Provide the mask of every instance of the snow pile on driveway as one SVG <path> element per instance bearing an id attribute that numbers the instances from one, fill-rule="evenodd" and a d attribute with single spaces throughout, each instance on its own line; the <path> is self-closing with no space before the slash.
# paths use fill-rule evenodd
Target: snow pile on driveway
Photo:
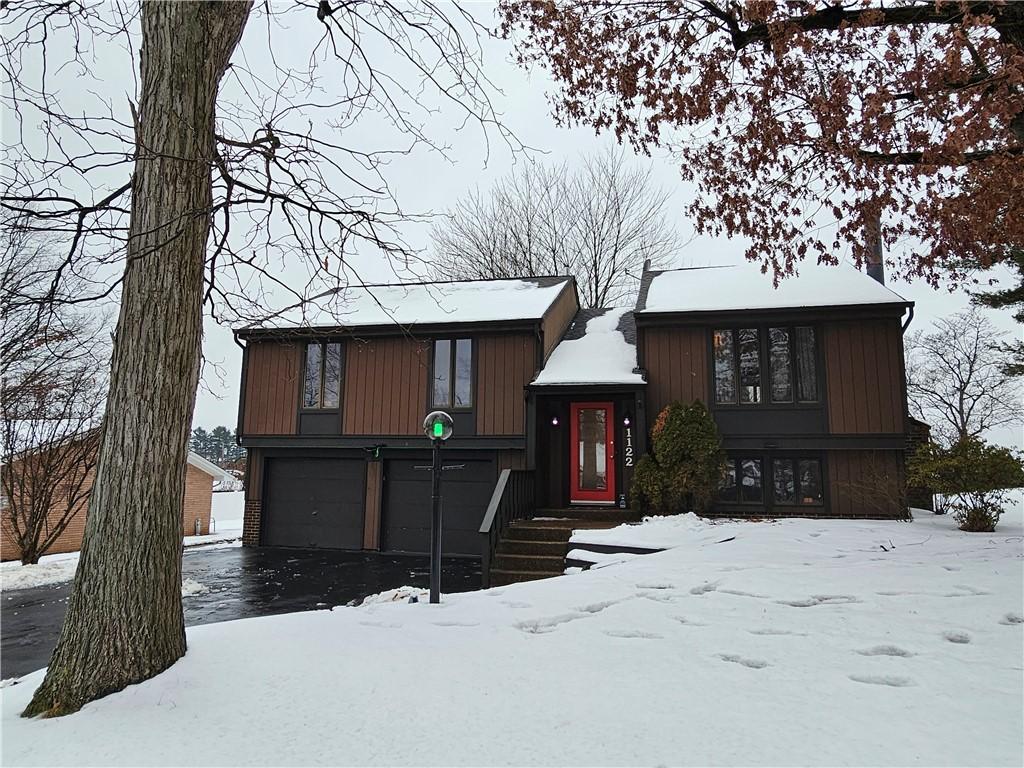
<path id="1" fill-rule="evenodd" d="M 0 588 L 5 591 L 50 585 L 72 580 L 78 565 L 79 552 L 43 556 L 37 564 L 23 566 L 20 561 L 10 561 L 0 564 Z"/>
<path id="2" fill-rule="evenodd" d="M 72 552 L 62 554 L 43 556 L 37 565 L 22 566 L 19 561 L 11 561 L 0 564 L 0 586 L 4 591 L 44 586 L 71 581 L 74 577 L 80 553 Z M 182 544 L 188 548 L 204 545 L 221 545 L 240 546 L 244 500 L 244 491 L 213 494 L 211 517 L 217 521 L 217 529 L 215 533 L 203 536 L 185 536 Z"/>
<path id="3" fill-rule="evenodd" d="M 1024 532 L 1019 514 L 1007 517 L 996 534 L 963 534 L 946 518 L 923 517 L 914 523 L 798 520 L 768 523 L 702 522 L 682 546 L 572 576 L 446 597 L 443 604 L 389 602 L 190 628 L 188 655 L 159 677 L 108 697 L 65 719 L 27 721 L 17 716 L 42 678 L 37 672 L 2 690 L 2 764 L 183 765 L 535 765 L 741 764 L 1022 765 Z"/>

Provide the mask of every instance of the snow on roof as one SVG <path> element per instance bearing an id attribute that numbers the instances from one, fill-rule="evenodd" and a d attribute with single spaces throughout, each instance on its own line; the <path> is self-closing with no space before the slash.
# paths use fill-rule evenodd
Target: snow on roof
<path id="1" fill-rule="evenodd" d="M 758 264 L 748 262 L 740 265 L 678 269 L 654 273 L 646 293 L 646 299 L 636 311 L 644 313 L 715 311 L 754 309 L 774 309 L 874 304 L 910 304 L 907 300 L 854 267 L 846 264 L 835 266 L 803 263 L 798 269 L 799 274 L 781 279 L 778 289 L 774 287 L 772 273 L 763 274 Z"/>
<path id="2" fill-rule="evenodd" d="M 212 476 L 216 480 L 223 480 L 232 477 L 227 472 L 198 454 L 189 450 L 187 458 L 187 463 Z"/>
<path id="3" fill-rule="evenodd" d="M 571 277 L 539 277 L 535 278 L 357 286 L 333 290 L 291 307 L 251 327 L 270 329 L 387 325 L 396 324 L 403 325 L 528 320 L 540 320 Z"/>
<path id="4" fill-rule="evenodd" d="M 631 312 L 628 308 L 614 308 L 605 310 L 581 310 L 533 383 L 538 385 L 597 384 L 643 384 L 642 375 L 633 372 L 637 365 L 635 335 L 630 331 L 631 340 L 627 340 L 624 330 L 633 328 Z"/>

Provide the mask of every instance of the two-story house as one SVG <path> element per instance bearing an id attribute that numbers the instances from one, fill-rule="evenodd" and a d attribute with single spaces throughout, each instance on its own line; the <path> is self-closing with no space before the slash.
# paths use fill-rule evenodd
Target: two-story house
<path id="1" fill-rule="evenodd" d="M 235 334 L 244 349 L 238 433 L 248 452 L 244 544 L 426 553 L 429 546 L 429 442 L 420 431 L 426 412 L 444 408 L 455 418 L 455 432 L 444 448 L 445 553 L 479 556 L 506 580 L 558 572 L 569 530 L 584 524 L 607 525 L 631 517 L 629 491 L 633 465 L 646 450 L 648 427 L 665 404 L 700 399 L 711 409 L 729 456 L 729 470 L 713 514 L 769 516 L 898 517 L 905 514 L 904 455 L 908 424 L 901 330 L 913 304 L 853 267 L 806 267 L 778 287 L 754 265 L 645 271 L 635 308 L 580 310 L 574 280 L 564 277 L 373 286 L 328 293 Z"/>

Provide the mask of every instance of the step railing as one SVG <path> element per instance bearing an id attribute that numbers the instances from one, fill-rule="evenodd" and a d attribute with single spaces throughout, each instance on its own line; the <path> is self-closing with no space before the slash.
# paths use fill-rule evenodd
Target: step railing
<path id="1" fill-rule="evenodd" d="M 502 469 L 479 530 L 481 536 L 482 574 L 483 589 L 490 587 L 490 573 L 491 563 L 497 546 L 508 525 L 513 521 L 529 517 L 534 507 L 534 474 L 532 470 L 522 470 Z"/>

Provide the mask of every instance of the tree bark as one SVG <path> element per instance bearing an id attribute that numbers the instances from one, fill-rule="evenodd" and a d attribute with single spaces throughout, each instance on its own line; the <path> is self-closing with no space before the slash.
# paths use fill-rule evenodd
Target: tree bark
<path id="1" fill-rule="evenodd" d="M 46 677 L 23 714 L 56 716 L 76 711 L 88 702 L 154 676 L 174 663 L 186 650 L 181 594 L 182 507 L 189 432 L 199 374 L 203 270 L 210 218 L 215 106 L 219 83 L 244 28 L 252 2 L 155 2 L 143 2 L 141 15 L 140 98 L 137 118 L 130 235 L 97 473 L 90 500 L 82 551 L 66 619 Z"/>

